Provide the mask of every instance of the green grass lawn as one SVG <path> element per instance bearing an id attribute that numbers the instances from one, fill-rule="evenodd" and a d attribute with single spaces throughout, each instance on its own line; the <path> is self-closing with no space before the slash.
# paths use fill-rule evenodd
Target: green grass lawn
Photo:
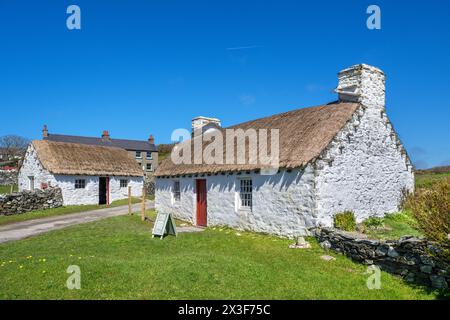
<path id="1" fill-rule="evenodd" d="M 7 299 L 433 299 L 437 296 L 418 287 L 411 287 L 395 276 L 382 272 L 380 290 L 369 290 L 366 285 L 366 267 L 352 262 L 340 254 L 328 253 L 336 257 L 335 261 L 324 261 L 320 257 L 325 252 L 311 239 L 312 249 L 303 250 L 287 248 L 293 241 L 249 232 L 237 232 L 230 229 L 208 228 L 205 232 L 193 233 L 183 233 L 176 237 L 170 236 L 162 240 L 151 237 L 151 223 L 141 222 L 138 215 L 115 217 L 51 232 L 27 239 L 0 245 L 0 298 Z M 70 290 L 66 288 L 66 281 L 69 276 L 66 271 L 69 265 L 78 265 L 81 270 L 81 290 Z"/>
<path id="2" fill-rule="evenodd" d="M 9 185 L 7 186 L 0 186 L 0 194 L 10 194 L 11 192 L 11 186 Z M 18 189 L 17 185 L 13 185 L 13 192 L 17 192 L 18 190 Z"/>
<path id="3" fill-rule="evenodd" d="M 416 188 L 427 188 L 431 187 L 434 183 L 441 181 L 441 180 L 450 179 L 450 173 L 424 173 L 420 174 L 418 172 L 415 176 L 415 184 Z"/>
<path id="4" fill-rule="evenodd" d="M 105 205 L 76 205 L 72 206 L 66 206 L 44 210 L 34 211 L 29 212 L 17 215 L 5 216 L 0 216 L 0 225 L 1 225 L 28 220 L 36 219 L 54 216 L 87 211 L 92 210 L 99 209 L 108 207 Z M 121 199 L 123 200 L 118 200 L 111 203 L 110 207 L 122 206 L 128 204 L 128 199 Z M 132 203 L 138 203 L 142 200 L 139 198 L 132 198 Z"/>

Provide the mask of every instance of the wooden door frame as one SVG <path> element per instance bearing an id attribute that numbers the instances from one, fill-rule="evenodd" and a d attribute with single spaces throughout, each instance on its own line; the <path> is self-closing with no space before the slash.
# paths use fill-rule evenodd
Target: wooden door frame
<path id="1" fill-rule="evenodd" d="M 207 196 L 208 192 L 207 191 L 207 180 L 205 179 L 195 179 L 195 213 L 194 211 L 195 217 L 195 222 L 196 226 L 201 227 L 206 227 L 208 223 L 208 208 L 207 203 L 208 205 Z M 205 191 L 205 221 L 206 219 L 205 224 L 204 226 L 200 226 L 199 223 L 198 215 L 199 217 L 198 210 L 198 185 L 199 181 L 204 181 Z"/>

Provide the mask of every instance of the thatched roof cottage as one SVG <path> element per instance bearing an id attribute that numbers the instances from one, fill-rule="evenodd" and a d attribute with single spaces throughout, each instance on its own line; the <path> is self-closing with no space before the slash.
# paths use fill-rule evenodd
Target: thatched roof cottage
<path id="1" fill-rule="evenodd" d="M 46 140 L 35 140 L 29 145 L 22 165 L 19 171 L 19 191 L 25 190 L 44 189 L 50 187 L 61 187 L 64 205 L 95 204 L 109 204 L 113 201 L 128 197 L 128 186 L 131 186 L 132 196 L 138 196 L 142 193 L 143 181 L 143 172 L 141 168 L 125 149 L 73 143 L 57 142 Z"/>
<path id="2" fill-rule="evenodd" d="M 178 145 L 172 153 L 172 158 L 166 159 L 156 171 L 156 210 L 170 212 L 176 217 L 201 226 L 222 225 L 291 237 L 307 234 L 308 229 L 319 225 L 330 226 L 336 213 L 352 210 L 359 221 L 371 216 L 378 216 L 397 211 L 404 191 L 413 191 L 414 185 L 413 166 L 386 113 L 385 106 L 385 74 L 377 68 L 366 65 L 357 65 L 339 72 L 337 90 L 339 101 L 323 105 L 295 110 L 247 122 L 226 128 L 211 128 Z M 261 162 L 261 146 L 270 144 L 272 155 L 276 152 L 277 165 L 275 170 L 267 170 L 267 163 Z M 239 147 L 239 137 L 226 135 L 229 129 L 244 131 L 243 146 Z M 249 141 L 264 129 L 270 133 L 255 143 Z M 196 144 L 203 141 L 199 159 Z M 250 155 L 257 156 L 257 162 Z M 182 156 L 183 162 L 176 160 Z M 270 143 L 263 141 L 267 137 Z M 215 126 L 219 123 L 215 118 Z"/>

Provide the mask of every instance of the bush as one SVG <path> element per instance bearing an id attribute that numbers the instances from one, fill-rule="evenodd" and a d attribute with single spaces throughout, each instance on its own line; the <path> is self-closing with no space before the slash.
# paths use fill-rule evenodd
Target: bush
<path id="1" fill-rule="evenodd" d="M 380 228 L 384 226 L 384 220 L 383 218 L 375 217 L 370 217 L 363 222 L 363 223 L 365 227 L 370 228 Z"/>
<path id="2" fill-rule="evenodd" d="M 441 245 L 443 250 L 442 254 L 444 258 L 450 258 L 450 179 L 448 179 L 435 184 L 431 189 L 420 189 L 413 195 L 408 197 L 405 203 L 406 207 L 410 209 L 413 216 L 417 222 L 417 227 L 429 240 L 434 241 Z"/>
<path id="3" fill-rule="evenodd" d="M 334 217 L 334 227 L 345 231 L 355 231 L 356 225 L 356 220 L 353 212 L 349 211 L 346 211 L 342 213 L 337 213 Z"/>

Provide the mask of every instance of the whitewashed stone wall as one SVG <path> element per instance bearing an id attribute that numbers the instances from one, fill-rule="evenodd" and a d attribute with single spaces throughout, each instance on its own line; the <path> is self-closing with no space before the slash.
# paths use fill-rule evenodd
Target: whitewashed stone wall
<path id="1" fill-rule="evenodd" d="M 292 237 L 306 234 L 306 228 L 315 226 L 314 197 L 314 190 L 313 186 L 314 172 L 312 167 L 308 166 L 305 170 L 296 170 L 289 172 L 284 170 L 274 176 L 264 176 L 256 173 L 239 175 L 233 174 L 198 177 L 207 181 L 207 219 L 208 226 L 228 226 L 242 230 L 249 230 L 274 234 L 282 236 Z M 156 179 L 156 207 L 157 211 L 169 212 L 178 218 L 196 224 L 196 206 L 195 177 L 174 179 Z M 239 209 L 239 179 L 251 177 L 253 181 L 253 206 L 252 211 Z M 179 202 L 173 200 L 173 184 L 174 180 L 180 180 L 181 198 Z"/>
<path id="2" fill-rule="evenodd" d="M 40 189 L 42 183 L 46 183 L 50 186 L 57 187 L 61 189 L 63 197 L 64 205 L 99 204 L 99 176 L 81 176 L 53 175 L 44 169 L 38 158 L 34 148 L 31 144 L 28 149 L 22 166 L 19 173 L 19 191 L 29 190 L 29 176 L 34 176 L 35 182 L 35 189 Z M 110 176 L 110 202 L 128 197 L 128 188 L 120 188 L 120 179 L 127 179 L 132 189 L 132 196 L 137 197 L 141 196 L 144 177 L 130 177 Z M 79 189 L 75 188 L 75 179 L 85 179 L 86 183 L 85 188 Z"/>
<path id="3" fill-rule="evenodd" d="M 128 188 L 120 188 L 120 179 L 128 179 L 128 186 L 131 186 L 131 193 L 133 197 L 142 197 L 142 191 L 144 180 L 142 177 L 129 177 L 112 176 L 110 179 L 110 202 L 126 198 L 128 197 Z"/>
<path id="4" fill-rule="evenodd" d="M 40 189 L 41 183 L 46 183 L 52 186 L 56 186 L 56 181 L 54 176 L 45 169 L 43 167 L 39 160 L 38 161 L 36 150 L 31 143 L 27 149 L 26 154 L 24 158 L 22 166 L 19 171 L 18 180 L 18 185 L 19 191 L 30 190 L 29 176 L 33 176 L 35 181 L 34 184 L 36 189 Z"/>
<path id="5" fill-rule="evenodd" d="M 394 130 L 385 112 L 385 80 L 384 75 L 379 69 L 368 66 L 357 68 L 344 70 L 340 75 L 340 82 L 338 88 L 356 88 L 355 92 L 359 95 L 357 99 L 363 106 L 354 114 L 352 119 L 336 137 L 329 147 L 315 164 L 316 170 L 316 184 L 317 212 L 320 224 L 326 226 L 332 226 L 333 214 L 347 210 L 354 212 L 358 221 L 364 220 L 370 216 L 378 216 L 398 211 L 404 189 L 410 192 L 414 191 L 414 173 L 405 151 Z M 341 94 L 341 99 L 355 100 L 354 96 L 347 97 Z"/>

